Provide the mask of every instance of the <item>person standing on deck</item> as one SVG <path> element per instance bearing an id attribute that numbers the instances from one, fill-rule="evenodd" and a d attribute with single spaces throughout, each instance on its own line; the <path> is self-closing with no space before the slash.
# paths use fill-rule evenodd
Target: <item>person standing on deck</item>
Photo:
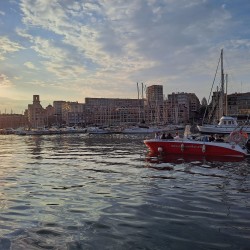
<path id="1" fill-rule="evenodd" d="M 174 138 L 176 140 L 180 139 L 179 133 L 177 131 Z"/>

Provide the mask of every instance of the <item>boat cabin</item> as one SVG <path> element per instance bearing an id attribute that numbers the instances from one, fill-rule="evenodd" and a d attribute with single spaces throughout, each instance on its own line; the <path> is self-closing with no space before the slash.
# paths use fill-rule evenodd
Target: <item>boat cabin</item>
<path id="1" fill-rule="evenodd" d="M 217 125 L 222 126 L 236 126 L 238 125 L 237 120 L 236 118 L 227 116 L 222 116 L 220 119 L 219 124 Z"/>

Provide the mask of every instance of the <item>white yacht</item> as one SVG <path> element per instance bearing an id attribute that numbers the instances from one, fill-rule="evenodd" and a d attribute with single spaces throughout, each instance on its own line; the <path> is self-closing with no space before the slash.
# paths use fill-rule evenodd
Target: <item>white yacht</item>
<path id="1" fill-rule="evenodd" d="M 228 116 L 222 116 L 220 119 L 219 123 L 216 125 L 203 125 L 199 126 L 199 124 L 197 127 L 200 133 L 215 134 L 230 134 L 231 132 L 240 130 L 247 133 L 250 133 L 250 127 L 246 125 L 239 125 L 236 118 Z"/>

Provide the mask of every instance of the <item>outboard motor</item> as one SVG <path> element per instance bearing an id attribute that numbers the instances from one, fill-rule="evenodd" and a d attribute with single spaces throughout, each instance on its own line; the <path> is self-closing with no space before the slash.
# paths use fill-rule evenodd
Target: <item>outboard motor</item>
<path id="1" fill-rule="evenodd" d="M 247 150 L 249 154 L 250 152 L 250 139 L 248 139 L 245 145 L 245 146 Z"/>

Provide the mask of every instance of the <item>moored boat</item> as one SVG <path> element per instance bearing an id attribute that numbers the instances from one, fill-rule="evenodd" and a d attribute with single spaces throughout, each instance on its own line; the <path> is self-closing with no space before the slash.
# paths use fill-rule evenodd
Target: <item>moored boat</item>
<path id="1" fill-rule="evenodd" d="M 152 133 L 161 132 L 162 130 L 158 128 L 145 126 L 134 126 L 132 127 L 126 128 L 122 130 L 122 133 L 125 134 L 145 134 Z"/>
<path id="2" fill-rule="evenodd" d="M 163 133 L 172 130 L 177 130 L 178 128 L 178 127 L 174 125 L 160 126 L 153 126 L 139 125 L 137 126 L 133 126 L 125 128 L 122 131 L 121 129 L 121 133 L 126 134 L 148 134 L 159 133 Z"/>
<path id="3" fill-rule="evenodd" d="M 217 66 L 216 75 L 218 69 L 219 63 L 221 67 L 221 72 L 220 77 L 221 75 L 220 83 L 221 81 L 220 91 L 217 87 L 217 91 L 213 94 L 211 103 L 206 107 L 205 111 L 203 116 L 202 125 L 198 125 L 197 127 L 200 133 L 213 134 L 229 134 L 234 131 L 242 131 L 246 133 L 250 133 L 250 127 L 247 119 L 244 124 L 238 124 L 237 119 L 228 115 L 228 111 L 227 88 L 227 78 L 228 80 L 227 74 L 225 77 L 223 66 L 223 50 L 221 50 L 220 58 Z M 213 83 L 208 101 L 209 102 L 215 81 L 215 77 Z M 214 124 L 216 120 L 219 120 L 218 124 Z M 225 84 L 226 82 L 226 94 L 225 91 Z M 206 121 L 207 124 L 203 123 Z"/>
<path id="4" fill-rule="evenodd" d="M 87 133 L 90 134 L 111 134 L 112 132 L 109 128 L 103 127 L 88 127 L 87 129 Z"/>
<path id="5" fill-rule="evenodd" d="M 197 126 L 198 129 L 200 133 L 213 134 L 211 133 L 218 134 L 229 134 L 234 131 L 242 131 L 248 133 L 250 133 L 250 128 L 247 124 L 242 126 L 239 126 L 239 125 L 236 118 L 228 116 L 222 116 L 220 119 L 219 123 L 216 125 L 209 124 Z"/>

